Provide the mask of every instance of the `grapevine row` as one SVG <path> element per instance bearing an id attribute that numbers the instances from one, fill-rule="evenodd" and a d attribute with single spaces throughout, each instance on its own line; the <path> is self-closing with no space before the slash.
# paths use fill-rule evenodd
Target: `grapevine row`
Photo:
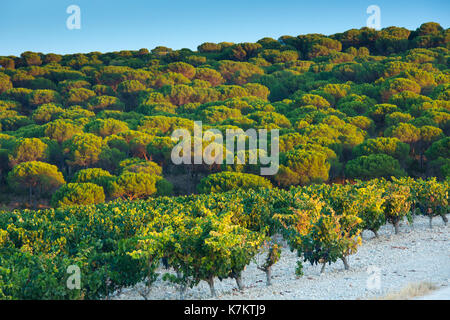
<path id="1" fill-rule="evenodd" d="M 144 201 L 118 201 L 91 206 L 77 206 L 55 209 L 0 212 L 0 299 L 94 299 L 108 297 L 113 291 L 145 281 L 147 285 L 146 297 L 154 281 L 159 277 L 177 284 L 181 293 L 203 281 L 209 284 L 212 296 L 216 294 L 214 286 L 215 279 L 234 278 L 240 291 L 244 289 L 242 272 L 259 253 L 266 252 L 268 257 L 257 267 L 267 274 L 267 284 L 270 285 L 272 268 L 280 258 L 280 244 L 274 236 L 279 234 L 299 257 L 296 273 L 302 276 L 302 263 L 321 264 L 323 272 L 327 264 L 342 260 L 346 269 L 350 268 L 347 257 L 357 251 L 363 230 L 370 230 L 377 236 L 381 225 L 392 223 L 395 233 L 399 233 L 399 223 L 405 218 L 412 223 L 414 215 L 421 214 L 429 216 L 431 225 L 433 217 L 440 216 L 447 223 L 449 181 L 439 182 L 434 179 L 427 180 L 403 178 L 390 181 L 383 180 L 358 181 L 352 184 L 313 185 L 285 190 L 274 188 L 239 190 L 222 193 L 176 197 L 161 197 Z M 82 288 L 73 290 L 67 288 L 67 267 L 77 265 L 81 271 Z M 160 267 L 162 262 L 166 269 L 173 269 L 173 273 Z"/>

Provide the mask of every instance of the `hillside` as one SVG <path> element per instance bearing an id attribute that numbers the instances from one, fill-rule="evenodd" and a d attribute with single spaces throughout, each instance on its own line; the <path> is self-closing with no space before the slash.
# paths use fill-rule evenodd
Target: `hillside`
<path id="1" fill-rule="evenodd" d="M 267 286 L 260 295 L 271 299 L 270 288 L 279 288 L 277 264 L 290 274 L 283 279 L 299 277 L 303 283 L 318 271 L 344 267 L 345 273 L 329 276 L 330 283 L 348 285 L 342 278 L 354 265 L 361 274 L 362 264 L 352 259 L 360 254 L 365 264 L 383 262 L 384 253 L 393 260 L 404 256 L 383 243 L 387 232 L 395 234 L 392 244 L 402 247 L 411 241 L 431 241 L 429 253 L 422 244 L 407 262 L 423 257 L 418 266 L 426 268 L 434 261 L 444 266 L 448 237 L 448 198 L 450 179 L 450 117 L 449 30 L 429 21 L 413 31 L 400 27 L 354 29 L 328 36 L 316 34 L 261 39 L 254 43 L 202 43 L 196 52 L 188 49 L 174 50 L 165 47 L 105 53 L 95 52 L 64 55 L 25 52 L 18 56 L 0 56 L 0 299 L 104 299 L 123 289 L 144 284 L 149 292 L 157 286 L 178 288 L 180 294 L 198 293 L 206 284 L 212 297 L 222 294 L 217 280 L 232 284 L 245 296 L 244 285 Z M 422 229 L 406 234 L 405 223 L 417 219 Z M 231 130 L 247 131 L 234 142 L 224 144 Z M 264 284 L 253 272 L 247 281 L 247 267 L 263 274 Z M 367 250 L 373 247 L 383 254 L 371 257 Z M 302 298 L 301 291 L 291 291 L 289 298 Z M 366 242 L 367 233 L 376 237 L 371 244 Z M 433 269 L 427 275 L 434 277 L 438 272 Z M 428 273 L 421 271 L 420 281 Z"/>
<path id="2" fill-rule="evenodd" d="M 414 32 L 400 27 L 391 27 L 378 31 L 366 28 L 350 30 L 329 36 L 314 34 L 261 39 L 254 43 L 202 43 L 196 51 L 158 47 L 148 50 L 63 55 L 25 52 L 19 57 L 0 57 L 0 170 L 1 202 L 9 208 L 39 207 L 97 203 L 116 198 L 136 199 L 157 195 L 177 195 L 209 191 L 223 179 L 223 171 L 238 172 L 229 186 L 220 186 L 219 190 L 229 190 L 236 186 L 274 185 L 284 187 L 315 182 L 341 182 L 346 179 L 364 179 L 408 176 L 445 178 L 449 173 L 449 32 L 435 23 L 424 23 Z M 262 165 L 259 159 L 255 164 L 207 163 L 174 165 L 171 152 L 176 143 L 170 138 L 176 128 L 195 129 L 194 121 L 202 121 L 203 130 L 214 128 L 223 133 L 228 129 L 279 129 L 279 171 L 260 180 L 250 174 L 260 175 Z M 37 178 L 32 177 L 32 172 L 38 172 Z"/>

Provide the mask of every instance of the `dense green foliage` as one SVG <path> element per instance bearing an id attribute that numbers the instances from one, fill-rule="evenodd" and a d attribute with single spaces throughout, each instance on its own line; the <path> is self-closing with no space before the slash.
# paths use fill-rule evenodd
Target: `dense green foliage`
<path id="1" fill-rule="evenodd" d="M 241 188 L 244 189 L 264 187 L 272 187 L 270 181 L 262 177 L 256 175 L 243 173 L 229 172 L 225 171 L 220 173 L 212 174 L 202 180 L 198 186 L 198 191 L 202 193 L 221 192 L 233 190 Z"/>
<path id="2" fill-rule="evenodd" d="M 176 194 L 192 193 L 203 177 L 225 170 L 248 174 L 259 174 L 259 165 L 174 165 L 170 159 L 174 142 L 169 137 L 177 127 L 192 130 L 194 120 L 202 120 L 204 130 L 214 128 L 224 133 L 226 129 L 280 129 L 280 168 L 278 174 L 267 177 L 274 186 L 283 187 L 321 182 L 340 182 L 345 179 L 367 179 L 397 176 L 446 178 L 450 171 L 448 144 L 450 126 L 449 61 L 449 31 L 434 23 L 423 23 L 415 32 L 395 26 L 378 31 L 366 28 L 354 29 L 328 36 L 316 34 L 261 39 L 255 43 L 205 43 L 198 46 L 198 52 L 187 49 L 175 50 L 166 47 L 105 53 L 94 52 L 62 55 L 25 52 L 19 57 L 0 57 L 0 154 L 2 158 L 0 185 L 7 194 L 14 195 L 14 186 L 6 183 L 9 172 L 23 162 L 40 161 L 55 165 L 67 181 L 78 182 L 77 171 L 94 168 L 106 170 L 114 179 L 126 173 L 138 173 L 162 176 L 176 182 L 173 189 Z M 124 192 L 112 192 L 102 177 L 101 182 L 89 181 L 103 186 L 107 200 L 124 196 Z M 120 162 L 136 158 L 149 162 L 143 164 L 129 163 L 128 168 Z M 132 193 L 139 197 L 159 194 L 149 191 Z M 170 179 L 185 174 L 185 179 Z M 217 190 L 227 190 L 218 185 Z"/>
<path id="3" fill-rule="evenodd" d="M 60 207 L 76 205 L 84 205 L 95 204 L 100 203 L 105 201 L 105 197 L 104 193 L 103 188 L 93 183 L 86 182 L 88 183 L 70 183 L 65 185 L 58 190 L 52 197 L 52 202 L 55 207 Z"/>
<path id="4" fill-rule="evenodd" d="M 8 182 L 11 187 L 18 192 L 23 191 L 28 191 L 31 199 L 33 190 L 41 196 L 43 192 L 47 194 L 61 186 L 65 181 L 62 174 L 58 170 L 56 166 L 47 163 L 36 161 L 30 161 L 28 162 L 24 162 L 14 167 L 12 171 L 9 172 L 8 177 Z"/>

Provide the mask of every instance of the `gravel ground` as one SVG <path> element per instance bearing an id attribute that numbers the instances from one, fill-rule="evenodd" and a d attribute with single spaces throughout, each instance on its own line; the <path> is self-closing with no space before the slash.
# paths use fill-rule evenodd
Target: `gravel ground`
<path id="1" fill-rule="evenodd" d="M 296 278 L 295 271 L 297 256 L 284 247 L 280 260 L 273 268 L 272 286 L 267 287 L 265 283 L 265 274 L 256 268 L 256 263 L 251 263 L 243 273 L 243 281 L 246 288 L 244 292 L 238 291 L 234 280 L 228 279 L 222 281 L 214 280 L 218 299 L 369 299 L 383 296 L 387 293 L 397 291 L 409 284 L 427 281 L 433 283 L 439 288 L 450 286 L 450 225 L 445 226 L 441 218 L 433 218 L 433 229 L 429 228 L 429 219 L 421 216 L 416 217 L 412 227 L 404 221 L 400 227 L 400 235 L 394 235 L 392 225 L 383 226 L 379 232 L 379 238 L 374 238 L 371 232 L 363 232 L 363 245 L 359 248 L 357 253 L 349 257 L 350 270 L 344 270 L 341 260 L 326 266 L 325 272 L 321 275 L 320 270 L 321 266 L 312 266 L 308 263 L 304 262 L 304 276 Z M 177 287 L 161 280 L 156 281 L 146 299 L 179 299 Z M 211 299 L 209 288 L 204 281 L 197 286 L 186 291 L 184 299 Z M 139 293 L 144 287 L 142 283 L 130 288 L 126 288 L 114 294 L 111 299 L 144 299 Z M 257 257 L 262 264 L 265 255 Z"/>

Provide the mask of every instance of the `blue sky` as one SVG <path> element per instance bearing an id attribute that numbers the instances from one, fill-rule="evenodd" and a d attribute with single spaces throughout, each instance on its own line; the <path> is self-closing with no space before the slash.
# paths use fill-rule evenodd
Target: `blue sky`
<path id="1" fill-rule="evenodd" d="M 116 1 L 94 0 L 27 0 L 3 0 L 0 9 L 0 55 L 19 55 L 24 51 L 68 53 L 99 51 L 104 52 L 145 48 L 151 49 L 159 45 L 166 46 L 174 49 L 187 48 L 194 49 L 203 42 L 254 42 L 266 36 L 277 38 L 283 35 L 294 35 L 310 33 L 331 34 L 365 26 L 368 15 L 365 10 L 370 4 L 378 5 L 381 10 L 381 28 L 394 25 L 414 29 L 424 22 L 435 21 L 448 29 L 450 22 L 450 0 L 408 1 L 385 0 L 357 1 L 318 0 L 312 1 L 294 0 L 228 0 L 224 1 L 210 0 L 158 0 L 140 0 Z M 81 30 L 67 30 L 66 25 L 67 15 L 66 8 L 73 4 L 81 8 Z"/>

